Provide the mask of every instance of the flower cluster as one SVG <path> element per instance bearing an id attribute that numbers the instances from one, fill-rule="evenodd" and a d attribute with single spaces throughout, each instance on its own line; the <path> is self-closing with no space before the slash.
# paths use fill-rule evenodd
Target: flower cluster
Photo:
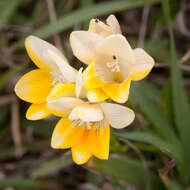
<path id="1" fill-rule="evenodd" d="M 135 116 L 133 111 L 125 106 L 119 105 L 118 103 L 124 103 L 128 100 L 130 85 L 132 80 L 140 80 L 147 76 L 154 64 L 154 61 L 142 48 L 132 49 L 125 37 L 121 33 L 120 25 L 114 15 L 110 15 L 106 20 L 106 24 L 96 19 L 91 19 L 88 31 L 75 31 L 70 34 L 70 42 L 73 53 L 80 61 L 88 65 L 84 72 L 82 68 L 78 71 L 71 66 L 63 54 L 56 48 L 47 42 L 33 36 L 26 37 L 25 45 L 28 55 L 38 68 L 31 71 L 23 76 L 17 83 L 15 87 L 15 91 L 18 97 L 25 101 L 32 103 L 26 113 L 26 118 L 30 120 L 37 120 L 45 118 L 52 114 L 61 117 L 53 132 L 51 143 L 52 148 L 61 149 L 71 148 L 74 162 L 78 164 L 84 164 L 91 156 L 95 156 L 101 159 L 108 159 L 109 155 L 110 133 L 110 125 L 115 128 L 120 129 L 126 127 L 133 121 Z M 116 103 L 110 103 L 105 102 L 109 98 L 116 102 Z"/>

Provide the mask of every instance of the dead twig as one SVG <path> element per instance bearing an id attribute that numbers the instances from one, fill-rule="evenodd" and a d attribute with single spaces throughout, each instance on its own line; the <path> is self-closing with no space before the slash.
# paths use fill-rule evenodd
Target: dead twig
<path id="1" fill-rule="evenodd" d="M 144 47 L 144 42 L 147 28 L 148 18 L 150 10 L 150 6 L 145 6 L 143 9 L 142 20 L 141 22 L 139 34 L 138 47 L 142 47 L 140 48 Z"/>
<path id="2" fill-rule="evenodd" d="M 46 0 L 48 9 L 48 11 L 50 19 L 51 22 L 55 22 L 56 20 L 56 14 L 54 4 L 54 0 Z M 55 46 L 62 51 L 63 51 L 62 45 L 61 43 L 61 39 L 59 35 L 60 34 L 55 34 L 54 37 Z"/>
<path id="3" fill-rule="evenodd" d="M 16 99 L 12 102 L 11 107 L 11 128 L 12 136 L 15 147 L 15 153 L 16 157 L 21 157 L 23 153 L 22 145 L 21 140 L 20 126 L 19 111 L 19 104 L 17 100 Z"/>
<path id="4" fill-rule="evenodd" d="M 0 97 L 0 107 L 4 105 L 9 104 L 15 101 L 16 99 L 17 98 L 13 95 L 10 95 L 6 96 Z"/>

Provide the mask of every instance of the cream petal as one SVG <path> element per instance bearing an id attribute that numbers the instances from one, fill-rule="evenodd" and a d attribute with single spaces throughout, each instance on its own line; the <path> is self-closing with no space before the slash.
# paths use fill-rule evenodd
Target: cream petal
<path id="1" fill-rule="evenodd" d="M 80 68 L 77 75 L 76 82 L 76 87 L 75 90 L 77 99 L 79 96 L 80 98 L 81 91 L 82 93 L 83 85 L 83 79 L 82 72 L 83 68 Z"/>
<path id="2" fill-rule="evenodd" d="M 79 105 L 83 103 L 83 101 L 79 99 L 71 97 L 62 97 L 60 98 L 54 99 L 50 101 L 47 101 L 47 108 L 54 114 L 59 116 L 67 114 L 69 114 L 74 107 Z"/>
<path id="3" fill-rule="evenodd" d="M 69 119 L 72 120 L 80 119 L 81 120 L 84 122 L 94 122 L 103 120 L 104 116 L 100 106 L 98 104 L 84 103 L 84 104 L 77 106 L 72 110 L 69 116 Z"/>
<path id="4" fill-rule="evenodd" d="M 125 62 L 127 64 L 134 64 L 134 55 L 132 50 L 128 42 L 124 36 L 120 34 L 114 34 L 109 36 L 96 45 L 96 49 L 97 53 L 101 55 L 108 56 L 112 57 L 115 56 L 119 58 L 119 61 Z"/>
<path id="5" fill-rule="evenodd" d="M 117 104 L 107 103 L 101 103 L 101 106 L 106 117 L 108 121 L 111 125 L 113 127 L 119 129 L 123 128 L 131 124 L 135 117 L 135 116 L 134 112 L 130 109 L 126 107 Z"/>
<path id="6" fill-rule="evenodd" d="M 70 82 L 71 83 L 76 81 L 77 74 L 77 70 L 70 66 L 69 63 L 64 60 L 63 60 L 62 56 L 61 56 L 55 52 L 51 50 L 47 50 L 47 52 L 46 52 L 49 58 L 49 60 L 51 60 L 53 65 L 52 66 L 54 67 L 52 72 L 53 72 L 54 75 L 52 76 L 55 76 L 55 81 L 56 79 L 58 80 L 62 78 L 63 78 L 64 82 L 68 82 L 68 83 Z"/>
<path id="7" fill-rule="evenodd" d="M 63 75 L 63 79 L 64 78 L 69 81 L 74 82 L 76 78 L 77 71 L 69 65 L 68 61 L 67 60 L 63 54 L 55 47 L 49 43 L 37 37 L 33 36 L 30 36 L 26 38 L 25 42 L 25 46 L 28 54 L 34 63 L 40 68 L 47 71 L 56 73 L 54 75 L 54 76 L 59 75 Z"/>
<path id="8" fill-rule="evenodd" d="M 114 15 L 111 14 L 106 20 L 106 22 L 111 28 L 113 33 L 116 34 L 121 34 L 122 33 L 121 30 L 120 25 L 117 19 Z"/>
<path id="9" fill-rule="evenodd" d="M 99 35 L 95 33 L 86 31 L 75 31 L 70 34 L 70 42 L 73 53 L 79 60 L 87 64 L 90 64 L 92 60 L 93 60 L 96 58 L 96 54 L 95 45 L 96 44 L 102 40 L 103 38 Z"/>
<path id="10" fill-rule="evenodd" d="M 135 63 L 132 67 L 131 69 L 132 79 L 133 80 L 140 80 L 146 77 L 149 73 L 150 72 L 154 65 L 154 59 L 146 53 L 143 49 L 139 48 L 136 48 L 135 50 L 134 48 Z"/>
<path id="11" fill-rule="evenodd" d="M 109 26 L 97 19 L 91 19 L 89 26 L 89 27 L 88 31 L 91 32 L 97 33 L 98 34 L 102 36 L 102 37 L 106 37 L 112 34 L 112 30 L 110 26 Z"/>
<path id="12" fill-rule="evenodd" d="M 32 60 L 39 68 L 44 69 L 49 71 L 53 69 L 51 68 L 54 67 L 54 63 L 52 63 L 52 61 L 47 54 L 47 51 L 50 50 L 55 53 L 59 55 L 66 63 L 67 61 L 63 54 L 55 47 L 49 43 L 35 36 L 30 35 L 32 36 L 27 37 L 25 41 L 25 46 L 28 53 L 28 54 Z"/>

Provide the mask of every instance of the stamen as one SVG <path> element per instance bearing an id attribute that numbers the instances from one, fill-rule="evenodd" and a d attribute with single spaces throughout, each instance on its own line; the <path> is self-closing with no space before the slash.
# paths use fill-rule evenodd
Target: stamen
<path id="1" fill-rule="evenodd" d="M 113 54 L 113 59 L 116 60 L 116 56 L 114 55 Z"/>
<path id="2" fill-rule="evenodd" d="M 95 19 L 95 22 L 98 23 L 100 21 L 97 19 Z"/>
<path id="3" fill-rule="evenodd" d="M 78 127 L 76 126 L 86 128 L 89 130 L 93 129 L 97 129 L 102 130 L 104 128 L 106 120 L 104 119 L 100 121 L 96 122 L 85 122 L 79 119 L 75 119 L 77 120 L 72 120 L 72 126 L 74 127 Z"/>

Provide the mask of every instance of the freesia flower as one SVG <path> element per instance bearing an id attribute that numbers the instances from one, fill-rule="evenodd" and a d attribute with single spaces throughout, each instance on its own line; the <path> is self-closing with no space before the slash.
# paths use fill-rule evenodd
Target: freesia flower
<path id="1" fill-rule="evenodd" d="M 34 36 L 28 36 L 25 41 L 25 45 L 27 52 L 31 59 L 39 69 L 35 69 L 24 75 L 17 83 L 15 87 L 15 91 L 18 97 L 25 101 L 32 103 L 28 109 L 26 115 L 27 119 L 36 120 L 44 118 L 50 115 L 51 113 L 47 108 L 46 103 L 46 99 L 49 94 L 53 88 L 57 83 L 75 83 L 78 72 L 73 68 L 69 64 L 65 57 L 59 50 L 49 43 Z M 74 89 L 73 84 L 67 84 L 68 88 L 66 89 L 65 93 L 70 93 L 68 92 Z"/>
<path id="2" fill-rule="evenodd" d="M 80 95 L 81 85 L 80 81 L 77 85 L 73 84 L 78 90 L 73 90 L 69 95 L 65 93 L 65 89 L 67 88 L 67 84 L 62 84 L 60 83 L 55 86 L 47 98 L 47 107 L 55 114 L 62 117 L 57 124 L 53 132 L 51 143 L 51 147 L 58 149 L 63 149 L 72 148 L 72 156 L 75 163 L 80 164 L 85 164 L 92 155 L 100 159 L 108 159 L 109 155 L 110 133 L 110 125 L 115 128 L 122 128 L 127 126 L 133 121 L 135 116 L 133 111 L 126 107 L 117 104 L 102 102 L 96 103 L 92 103 L 79 98 L 75 95 L 77 91 Z"/>
<path id="3" fill-rule="evenodd" d="M 71 33 L 70 38 L 70 42 L 73 53 L 79 60 L 88 65 L 87 69 L 84 72 L 84 85 L 87 90 L 87 96 L 90 101 L 93 102 L 101 101 L 107 98 L 110 98 L 119 103 L 123 103 L 127 101 L 131 82 L 131 80 L 140 80 L 146 77 L 149 73 L 154 65 L 154 61 L 152 57 L 147 54 L 144 50 L 140 48 L 132 49 L 126 38 L 121 34 L 116 19 L 115 22 L 112 16 L 112 26 L 107 20 L 107 25 L 95 19 L 91 20 L 90 24 L 89 31 L 75 31 Z"/>

